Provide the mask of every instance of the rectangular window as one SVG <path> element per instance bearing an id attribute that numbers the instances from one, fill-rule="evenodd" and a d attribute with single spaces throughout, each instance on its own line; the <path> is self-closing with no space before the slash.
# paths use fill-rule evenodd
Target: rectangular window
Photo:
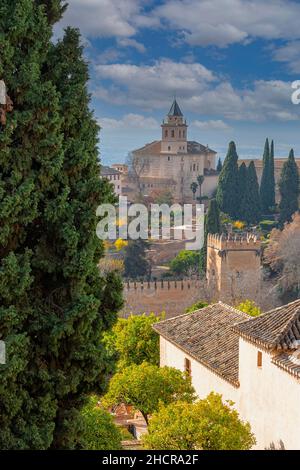
<path id="1" fill-rule="evenodd" d="M 165 130 L 165 137 L 168 137 L 168 132 L 169 131 Z"/>
<path id="2" fill-rule="evenodd" d="M 258 351 L 257 356 L 257 367 L 260 367 L 261 369 L 262 365 L 262 352 Z"/>
<path id="3" fill-rule="evenodd" d="M 175 133 L 173 129 L 171 132 L 171 137 L 174 138 L 175 137 Z"/>
<path id="4" fill-rule="evenodd" d="M 189 375 L 187 376 L 191 376 L 191 361 L 187 358 L 185 358 L 184 364 L 184 368 L 185 372 Z"/>

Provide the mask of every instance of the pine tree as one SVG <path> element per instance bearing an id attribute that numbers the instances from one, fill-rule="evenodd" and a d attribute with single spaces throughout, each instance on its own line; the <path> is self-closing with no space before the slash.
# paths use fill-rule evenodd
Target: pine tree
<path id="1" fill-rule="evenodd" d="M 264 213 L 267 213 L 269 209 L 270 205 L 270 149 L 268 137 L 265 142 L 264 152 L 263 157 L 263 170 L 260 188 L 260 197 L 262 209 Z"/>
<path id="2" fill-rule="evenodd" d="M 276 203 L 275 198 L 275 174 L 274 153 L 274 141 L 272 140 L 270 149 L 269 170 L 269 207 L 274 207 Z"/>
<path id="3" fill-rule="evenodd" d="M 249 224 L 256 224 L 259 222 L 261 215 L 261 211 L 258 181 L 255 166 L 253 161 L 251 161 L 247 171 L 246 185 L 243 197 L 241 203 L 241 214 L 244 216 L 241 218 Z"/>
<path id="4" fill-rule="evenodd" d="M 239 195 L 238 197 L 240 202 L 239 213 L 239 219 L 243 220 L 243 214 L 241 204 L 241 202 L 243 199 L 246 188 L 247 180 L 247 167 L 244 161 L 240 166 L 239 168 L 238 177 L 238 183 Z"/>
<path id="5" fill-rule="evenodd" d="M 116 310 L 121 306 L 121 281 L 112 274 L 105 278 L 98 270 L 97 264 L 103 253 L 103 244 L 96 237 L 96 208 L 100 203 L 114 200 L 109 186 L 99 178 L 99 166 L 97 158 L 97 126 L 89 109 L 89 96 L 87 92 L 87 67 L 82 58 L 78 33 L 70 32 L 55 47 L 51 43 L 53 17 L 46 16 L 43 3 L 31 0 L 2 0 L 0 7 L 0 41 L 1 45 L 0 74 L 4 77 L 15 108 L 4 131 L 0 135 L 0 209 L 1 227 L 0 274 L 0 334 L 7 344 L 7 364 L 1 368 L 0 401 L 0 449 L 20 449 L 73 448 L 79 444 L 79 411 L 86 394 L 94 389 L 103 387 L 106 369 L 100 335 L 114 322 Z"/>
<path id="6" fill-rule="evenodd" d="M 239 214 L 238 185 L 238 156 L 236 151 L 236 147 L 234 142 L 230 142 L 228 152 L 224 162 L 222 170 L 219 177 L 219 180 L 216 199 L 220 209 L 223 212 L 234 218 L 237 218 Z"/>
<path id="7" fill-rule="evenodd" d="M 221 233 L 220 211 L 217 203 L 215 198 L 210 201 L 206 217 L 205 218 L 205 227 L 204 240 L 204 244 L 200 252 L 200 271 L 206 271 L 207 249 L 207 238 L 208 234 L 216 234 Z"/>
<path id="8" fill-rule="evenodd" d="M 281 176 L 279 184 L 281 199 L 279 207 L 280 209 L 280 222 L 282 225 L 286 222 L 290 222 L 292 219 L 292 215 L 298 210 L 299 206 L 298 200 L 299 196 L 299 174 L 297 165 L 295 161 L 293 148 L 290 152 L 288 160 L 284 164 L 282 169 Z"/>
<path id="9" fill-rule="evenodd" d="M 220 157 L 218 160 L 216 171 L 220 173 L 222 169 L 222 165 L 223 167 L 222 162 Z"/>

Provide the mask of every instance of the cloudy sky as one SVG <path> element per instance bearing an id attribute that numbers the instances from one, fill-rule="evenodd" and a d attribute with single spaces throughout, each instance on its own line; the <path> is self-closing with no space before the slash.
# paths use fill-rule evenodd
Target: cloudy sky
<path id="1" fill-rule="evenodd" d="M 293 105 L 291 101 L 291 82 L 300 79 L 300 1 L 284 0 L 69 0 L 69 7 L 55 34 L 60 36 L 64 27 L 70 25 L 80 28 L 86 48 L 85 54 L 90 66 L 90 85 L 96 117 L 101 125 L 101 153 L 103 164 L 123 161 L 129 151 L 153 140 L 160 139 L 160 123 L 167 113 L 175 94 L 189 125 L 189 139 L 198 141 L 215 149 L 223 158 L 229 141 L 235 139 L 241 157 L 260 157 L 266 135 L 275 140 L 277 156 L 286 156 L 290 147 L 295 147 L 296 155 L 300 157 L 300 105 Z"/>

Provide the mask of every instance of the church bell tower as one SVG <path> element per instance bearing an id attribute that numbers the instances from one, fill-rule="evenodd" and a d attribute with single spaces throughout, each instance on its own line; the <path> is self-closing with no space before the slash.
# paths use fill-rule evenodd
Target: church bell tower
<path id="1" fill-rule="evenodd" d="M 177 154 L 180 153 L 187 153 L 187 125 L 176 99 L 174 99 L 173 103 L 166 118 L 161 125 L 162 129 L 162 146 L 161 151 L 165 153 Z"/>

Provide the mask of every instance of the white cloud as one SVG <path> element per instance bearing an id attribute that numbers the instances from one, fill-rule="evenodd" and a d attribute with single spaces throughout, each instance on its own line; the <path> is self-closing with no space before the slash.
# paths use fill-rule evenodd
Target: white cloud
<path id="1" fill-rule="evenodd" d="M 129 114 L 124 115 L 121 119 L 117 119 L 105 117 L 99 119 L 98 121 L 100 126 L 105 130 L 126 129 L 126 130 L 135 129 L 159 129 L 159 124 L 154 118 L 150 117 L 146 117 L 140 114 L 129 113 Z"/>
<path id="2" fill-rule="evenodd" d="M 249 41 L 254 38 L 275 39 L 295 39 L 300 37 L 299 21 L 300 11 L 300 3 L 289 0 L 206 0 L 170 0 L 155 9 L 154 14 L 173 28 L 182 32 L 186 41 L 193 45 L 198 45 L 202 46 L 213 45 L 224 47 L 234 43 Z"/>
<path id="3" fill-rule="evenodd" d="M 273 54 L 273 59 L 280 62 L 287 63 L 290 71 L 293 73 L 300 73 L 300 41 L 291 41 L 281 47 L 274 49 Z"/>
<path id="4" fill-rule="evenodd" d="M 141 0 L 71 0 L 67 10 L 62 20 L 59 25 L 60 29 L 69 25 L 80 28 L 81 32 L 88 37 L 129 37 L 134 35 L 137 31 L 134 19 L 139 17 L 141 10 Z"/>
<path id="5" fill-rule="evenodd" d="M 247 88 L 243 89 L 235 89 L 229 81 L 223 81 L 199 63 L 178 63 L 168 60 L 161 60 L 151 66 L 123 64 L 97 65 L 96 69 L 99 80 L 95 96 L 111 104 L 135 106 L 142 110 L 161 109 L 167 110 L 175 92 L 185 112 L 190 111 L 201 116 L 213 116 L 213 121 L 228 120 L 238 120 L 262 122 L 267 120 L 288 121 L 299 119 L 300 115 L 300 108 L 291 104 L 291 83 L 278 80 L 268 81 L 256 81 Z M 108 79 L 112 85 L 105 84 Z"/>
<path id="6" fill-rule="evenodd" d="M 220 130 L 224 131 L 231 130 L 231 127 L 226 123 L 222 120 L 214 120 L 202 121 L 196 120 L 191 123 L 191 127 L 195 127 L 202 130 Z"/>
<path id="7" fill-rule="evenodd" d="M 122 47 L 132 47 L 136 49 L 138 51 L 142 53 L 146 52 L 146 49 L 144 45 L 134 39 L 130 38 L 119 38 L 118 41 L 118 45 Z"/>
<path id="8" fill-rule="evenodd" d="M 149 109 L 168 107 L 174 93 L 183 98 L 191 95 L 198 94 L 205 90 L 211 82 L 215 80 L 214 74 L 205 67 L 197 63 L 187 64 L 174 62 L 170 60 L 163 59 L 150 66 L 146 65 L 141 66 L 126 64 L 120 64 L 101 65 L 96 66 L 96 71 L 97 75 L 100 80 L 110 80 L 114 83 L 111 87 L 107 88 L 100 82 L 95 93 L 97 97 L 114 104 L 131 104 Z"/>

